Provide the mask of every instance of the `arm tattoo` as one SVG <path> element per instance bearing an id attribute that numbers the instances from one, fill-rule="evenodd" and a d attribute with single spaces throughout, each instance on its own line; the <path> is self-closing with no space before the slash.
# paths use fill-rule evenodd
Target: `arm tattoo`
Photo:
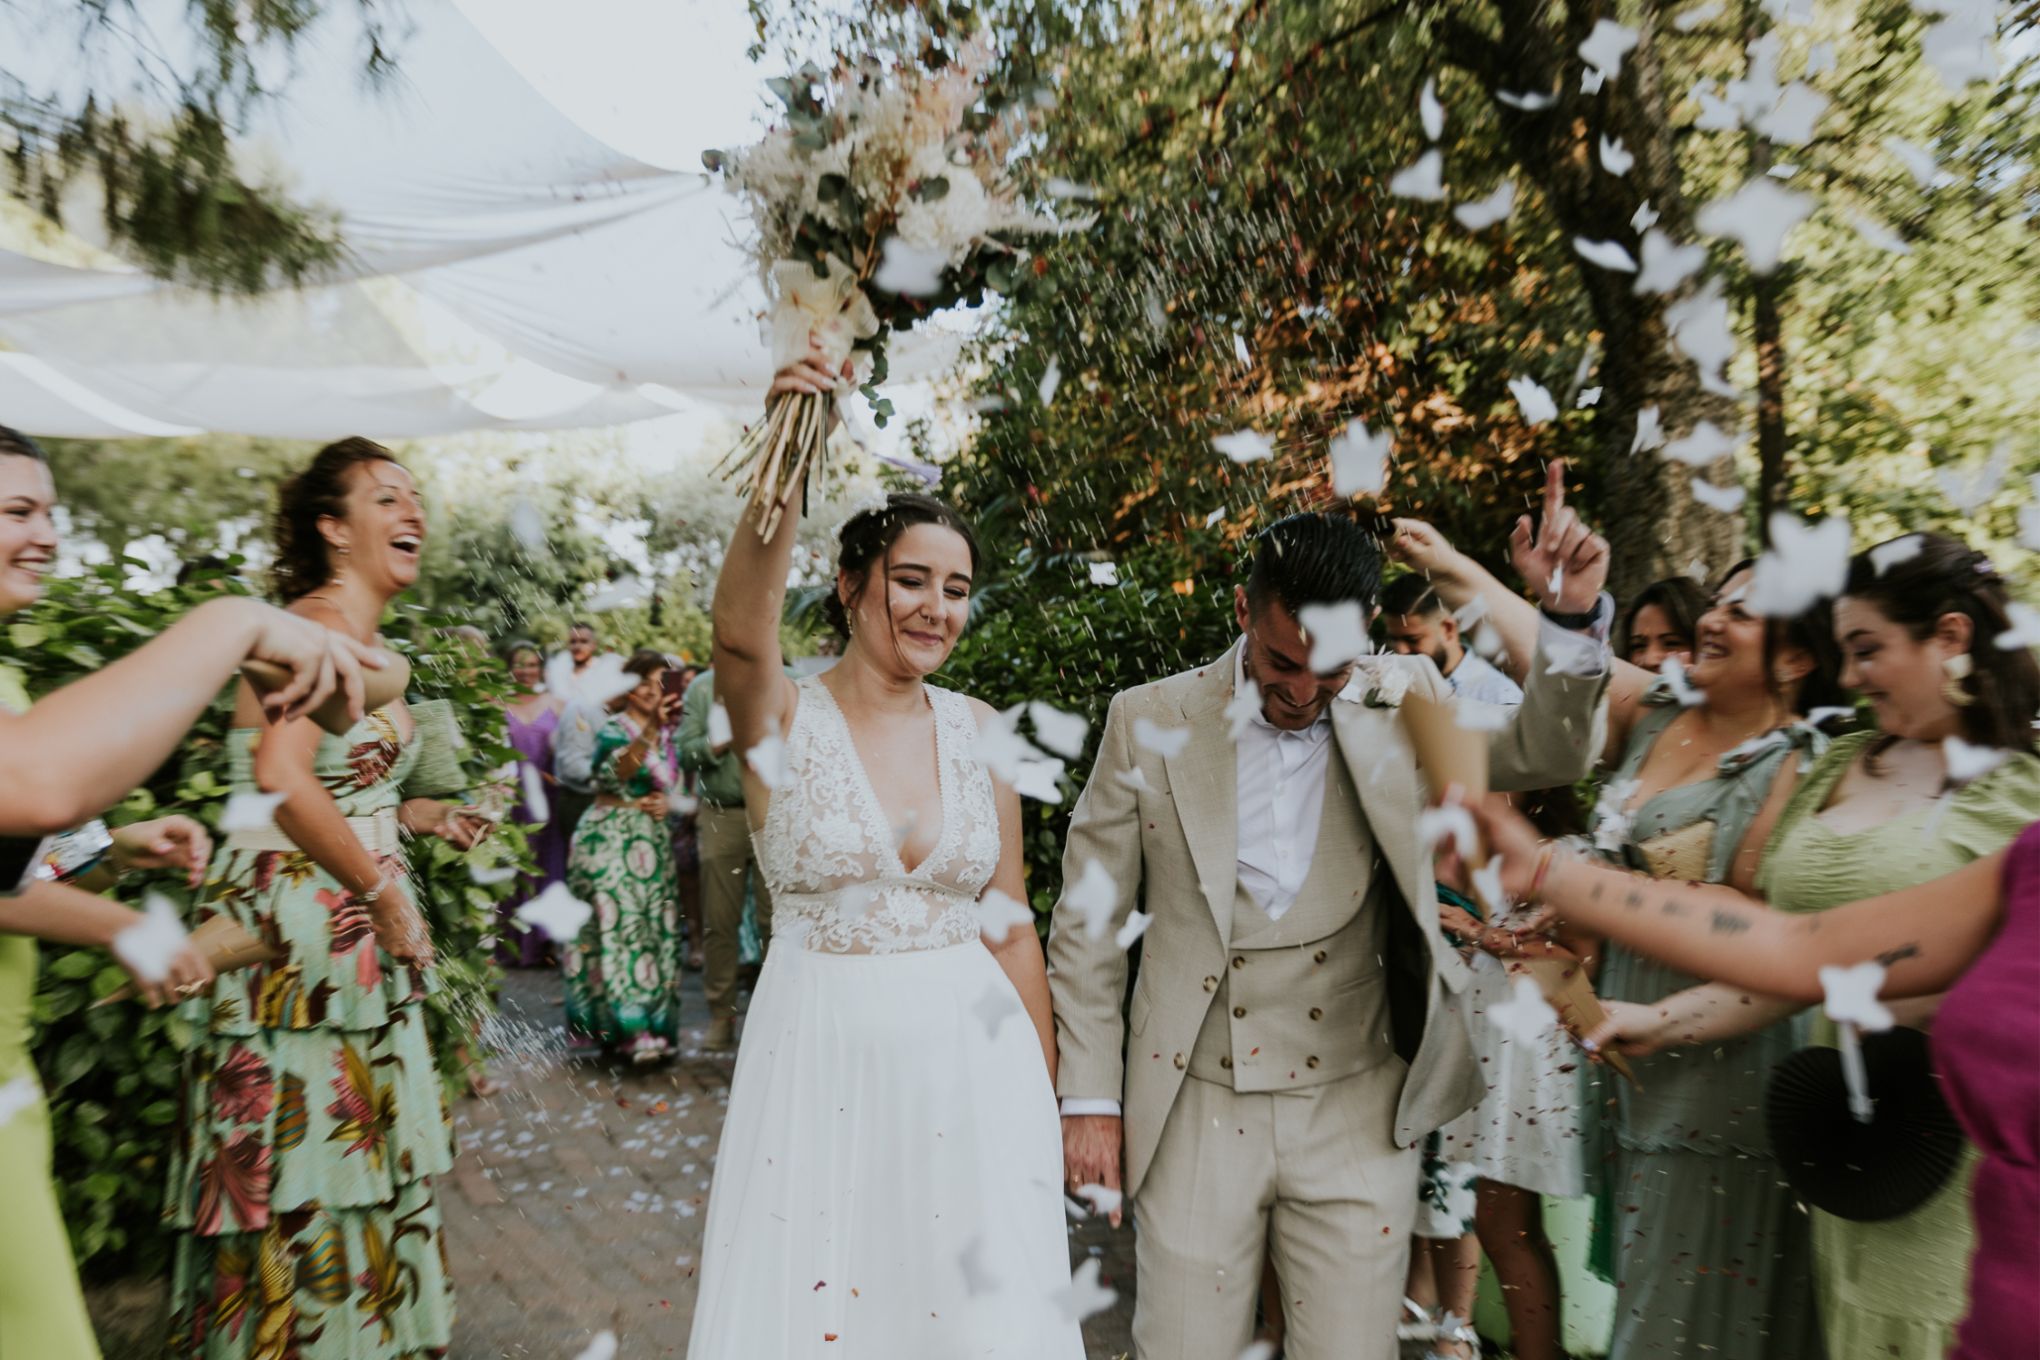
<path id="1" fill-rule="evenodd" d="M 1907 944 L 1877 956 L 1876 961 L 1888 968 L 1902 961 L 1921 957 L 1921 952 L 1916 944 Z"/>
<path id="2" fill-rule="evenodd" d="M 1691 913 L 1691 905 L 1682 899 L 1674 897 L 1667 897 L 1661 905 L 1661 913 L 1673 917 L 1683 916 Z"/>
<path id="3" fill-rule="evenodd" d="M 1711 933 L 1735 935 L 1750 930 L 1750 922 L 1745 918 L 1733 912 L 1720 908 L 1714 908 L 1711 915 Z"/>
<path id="4" fill-rule="evenodd" d="M 1641 891 L 1632 889 L 1626 895 L 1624 899 L 1624 906 L 1631 910 L 1639 910 L 1644 904 L 1644 898 Z"/>

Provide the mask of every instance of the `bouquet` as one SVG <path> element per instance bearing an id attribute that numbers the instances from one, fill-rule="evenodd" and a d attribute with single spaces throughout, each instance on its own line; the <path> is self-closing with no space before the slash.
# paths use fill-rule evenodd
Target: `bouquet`
<path id="1" fill-rule="evenodd" d="M 705 153 L 704 163 L 747 203 L 756 232 L 747 249 L 758 265 L 771 304 L 770 331 L 775 370 L 809 357 L 811 336 L 832 370 L 858 356 L 863 388 L 883 427 L 892 409 L 874 390 L 887 376 L 886 344 L 891 334 L 958 302 L 980 305 L 987 291 L 1010 292 L 1023 277 L 1027 239 L 1089 225 L 1048 219 L 1025 207 L 1012 178 L 1017 111 L 989 112 L 982 82 L 989 53 L 974 45 L 933 69 L 866 58 L 825 73 L 811 64 L 767 85 L 785 108 L 785 119 L 753 147 Z M 761 498 L 760 537 L 772 538 L 792 497 L 821 464 L 834 398 L 781 392 L 720 468 Z"/>

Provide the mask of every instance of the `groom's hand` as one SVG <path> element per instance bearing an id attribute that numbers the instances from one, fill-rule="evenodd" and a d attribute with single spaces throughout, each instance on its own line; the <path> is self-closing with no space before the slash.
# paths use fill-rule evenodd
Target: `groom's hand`
<path id="1" fill-rule="evenodd" d="M 1116 1191 L 1121 1189 L 1122 1123 L 1121 1117 L 1109 1115 L 1074 1115 L 1063 1117 L 1062 1124 L 1067 1188 L 1072 1191 L 1086 1185 L 1100 1185 Z M 1120 1226 L 1123 1215 L 1122 1209 L 1114 1208 L 1108 1217 L 1112 1227 Z"/>

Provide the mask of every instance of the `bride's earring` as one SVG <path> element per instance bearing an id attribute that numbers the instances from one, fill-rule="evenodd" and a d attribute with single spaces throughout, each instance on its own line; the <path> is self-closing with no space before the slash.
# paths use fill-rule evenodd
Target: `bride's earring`
<path id="1" fill-rule="evenodd" d="M 1952 705 L 1959 708 L 1973 706 L 1976 698 L 1964 688 L 1964 682 L 1973 674 L 1974 664 L 1970 655 L 1966 652 L 1947 657 L 1942 664 L 1946 679 L 1941 690 L 1942 696 Z"/>

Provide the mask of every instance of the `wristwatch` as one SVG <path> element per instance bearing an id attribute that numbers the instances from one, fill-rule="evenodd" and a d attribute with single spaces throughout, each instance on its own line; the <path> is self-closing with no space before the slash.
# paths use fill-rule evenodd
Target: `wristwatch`
<path id="1" fill-rule="evenodd" d="M 1573 631 L 1583 631 L 1591 627 L 1599 620 L 1601 612 L 1598 599 L 1595 607 L 1589 611 L 1578 613 L 1573 613 L 1558 611 L 1544 605 L 1539 606 L 1540 613 L 1547 619 L 1561 628 Z"/>

